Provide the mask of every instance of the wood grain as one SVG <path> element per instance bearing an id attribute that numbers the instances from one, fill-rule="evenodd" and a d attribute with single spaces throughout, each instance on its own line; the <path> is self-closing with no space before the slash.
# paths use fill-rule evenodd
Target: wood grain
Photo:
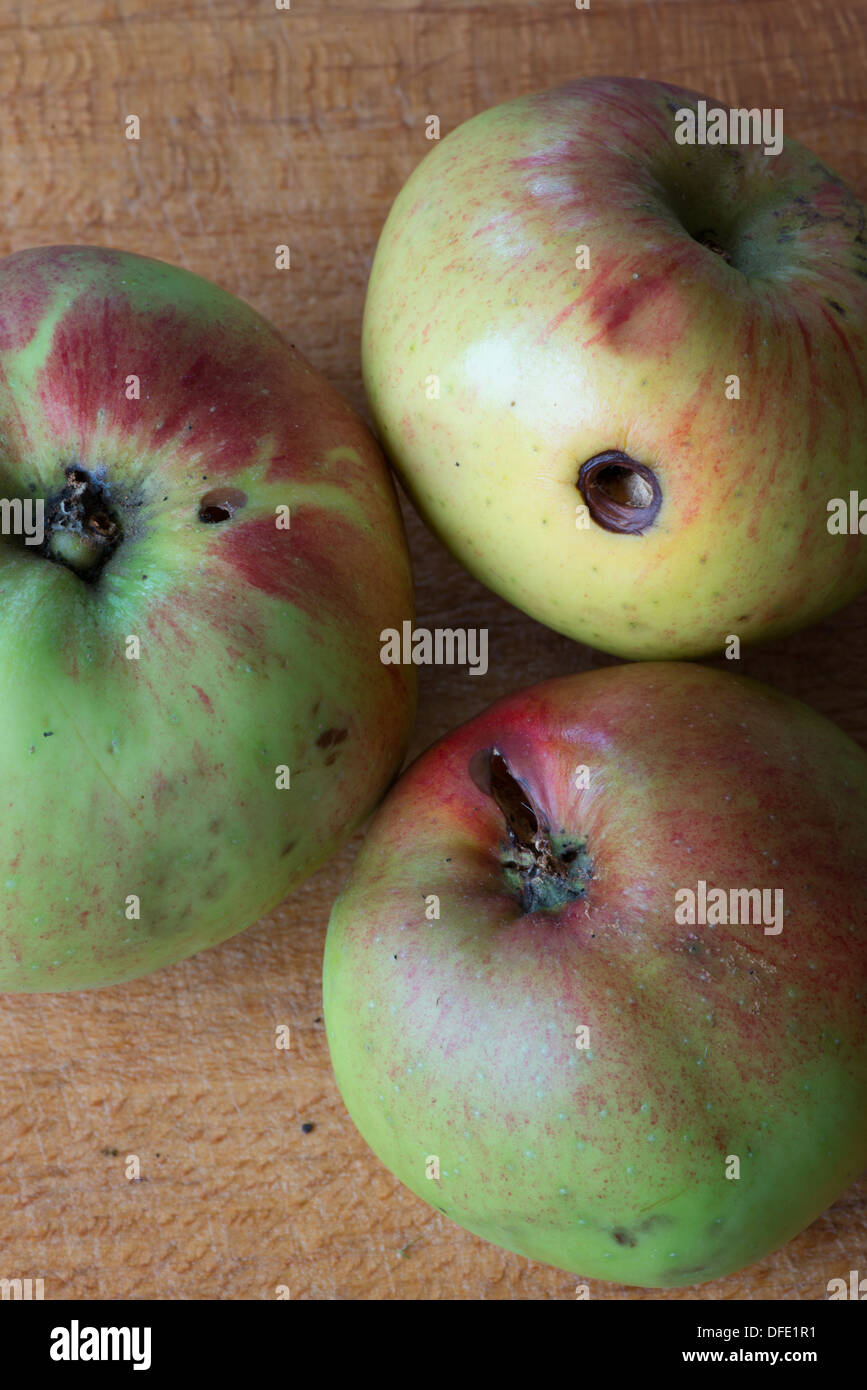
<path id="1" fill-rule="evenodd" d="M 594 0 L 586 13 L 563 1 L 487 3 L 293 3 L 287 13 L 265 0 L 73 0 L 62 7 L 0 4 L 0 252 L 53 242 L 104 243 L 168 259 L 218 281 L 270 317 L 363 410 L 358 338 L 365 286 L 375 242 L 393 196 L 427 149 L 423 119 L 436 112 L 445 132 L 487 105 L 578 76 L 618 72 L 677 81 L 736 105 L 784 107 L 786 126 L 867 196 L 867 16 L 860 0 L 727 0 Z M 329 907 L 357 849 L 358 839 L 274 915 L 232 942 L 141 982 L 75 997 L 8 997 L 0 1001 L 0 1277 L 44 1277 L 47 1297 L 270 1299 L 281 1283 L 300 1299 L 542 1299 L 574 1297 L 575 1278 L 499 1251 L 460 1230 L 400 1187 L 370 1154 L 346 1115 L 332 1079 L 321 1020 L 320 962 Z M 548 632 L 487 593 L 454 564 L 406 508 L 421 624 L 487 626 L 491 643 L 490 671 L 482 680 L 448 668 L 424 668 L 414 752 L 497 697 L 526 683 L 608 660 Z M 827 1280 L 867 1266 L 867 1184 L 861 1182 L 787 1248 L 737 1277 L 665 1295 L 592 1283 L 593 1298 L 822 1299 Z M 741 668 L 809 701 L 867 747 L 867 598 L 816 628 L 745 656 Z M 274 246 L 292 247 L 292 271 L 274 270 Z M 141 1157 L 142 1182 L 123 1175 L 129 1153 Z M 141 140 L 124 139 L 124 118 L 140 116 Z M 277 1024 L 291 1027 L 292 1049 L 275 1048 Z"/>

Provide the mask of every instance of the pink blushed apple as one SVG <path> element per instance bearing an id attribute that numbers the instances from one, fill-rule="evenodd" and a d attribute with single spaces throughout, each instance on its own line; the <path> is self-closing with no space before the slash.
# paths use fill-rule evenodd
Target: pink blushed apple
<path id="1" fill-rule="evenodd" d="M 171 963 L 237 932 L 269 911 L 339 846 L 375 804 L 401 760 L 414 714 L 414 670 L 380 662 L 379 633 L 412 613 L 411 575 L 399 512 L 385 463 L 364 425 L 334 390 L 275 329 L 242 301 L 195 275 L 143 257 L 91 247 L 52 247 L 16 253 L 0 264 L 0 494 L 45 504 L 43 545 L 7 533 L 0 543 L 0 990 L 57 990 L 113 983 Z"/>
<path id="2" fill-rule="evenodd" d="M 329 924 L 323 978 L 325 1021 L 336 1079 L 350 1114 L 375 1153 L 415 1193 L 466 1228 L 506 1248 L 581 1275 L 654 1287 L 698 1284 L 740 1270 L 786 1242 L 832 1203 L 867 1162 L 867 756 L 835 727 L 793 699 L 741 677 L 675 663 L 616 667 L 551 681 L 503 700 L 435 745 L 406 772 L 380 808 Z M 780 902 L 782 913 L 685 911 L 722 890 L 730 904 Z"/>
<path id="3" fill-rule="evenodd" d="M 867 494 L 867 244 L 864 206 L 823 162 L 788 136 L 777 156 L 759 144 L 679 144 L 679 113 L 696 111 L 697 94 L 668 84 L 602 76 L 506 103 L 466 121 L 433 147 L 396 198 L 376 250 L 365 308 L 362 364 L 370 408 L 387 452 L 425 521 L 475 576 L 531 616 L 572 637 L 631 659 L 684 657 L 722 651 L 731 634 L 748 644 L 817 620 L 867 586 L 866 537 L 829 531 L 829 502 Z"/>

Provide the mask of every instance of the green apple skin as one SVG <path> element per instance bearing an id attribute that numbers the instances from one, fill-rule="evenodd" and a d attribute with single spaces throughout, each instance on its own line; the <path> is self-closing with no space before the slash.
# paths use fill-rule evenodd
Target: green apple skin
<path id="1" fill-rule="evenodd" d="M 385 463 L 364 425 L 327 382 L 247 304 L 193 274 L 138 256 L 91 247 L 51 247 L 17 253 L 0 262 L 0 493 L 7 498 L 50 498 L 63 488 L 70 465 L 101 477 L 123 538 L 95 578 L 4 535 L 0 548 L 0 760 L 3 775 L 0 827 L 0 990 L 65 991 L 126 980 L 211 946 L 262 917 L 338 847 L 377 802 L 402 758 L 415 710 L 413 670 L 381 664 L 379 632 L 412 612 L 411 576 L 401 521 Z M 199 520 L 201 500 L 230 488 L 247 500 L 216 524 Z M 289 529 L 275 526 L 279 506 L 289 506 Z M 289 768 L 289 789 L 277 789 L 280 767 Z M 131 636 L 140 641 L 139 659 L 129 655 Z"/>
<path id="2" fill-rule="evenodd" d="M 404 774 L 378 811 L 328 928 L 323 977 L 325 1020 L 335 1076 L 349 1113 L 372 1150 L 411 1190 L 464 1227 L 509 1250 L 583 1276 L 651 1287 L 692 1285 L 731 1274 L 773 1251 L 819 1215 L 867 1165 L 867 757 L 845 735 L 806 706 L 748 679 L 680 663 L 648 663 L 556 679 L 505 699 L 437 744 Z M 559 842 L 586 845 L 586 894 L 558 908 L 525 912 L 504 865 L 515 857 L 497 804 L 477 787 L 468 770 L 476 757 L 497 748 Z M 725 888 L 782 888 L 786 915 L 778 936 L 757 925 L 677 925 L 674 893 L 701 880 Z M 440 920 L 427 920 L 429 894 L 439 897 Z M 725 1177 L 730 1155 L 740 1159 L 740 1178 Z M 589 1027 L 589 1050 L 577 1047 L 579 1026 Z M 585 765 L 587 787 L 576 789 L 576 770 Z M 439 1179 L 426 1176 L 433 1156 L 440 1164 Z"/>
<path id="3" fill-rule="evenodd" d="M 696 105 L 696 94 L 661 83 L 599 77 L 498 106 L 466 122 L 435 145 L 399 193 L 383 230 L 370 276 L 363 330 L 364 381 L 375 423 L 390 459 L 426 523 L 476 577 L 518 607 L 561 633 L 629 659 L 683 658 L 721 651 L 732 632 L 748 643 L 816 621 L 867 586 L 867 543 L 862 535 L 829 535 L 828 500 L 867 494 L 867 256 L 864 208 L 837 176 L 793 140 L 774 158 L 757 147 L 678 145 L 674 111 Z M 656 473 L 662 506 L 643 534 L 612 533 L 586 514 L 577 481 L 582 464 L 608 450 L 619 450 Z M 739 377 L 740 400 L 726 399 L 727 377 Z M 578 246 L 589 248 L 589 269 L 575 269 Z M 720 244 L 730 263 L 704 242 Z"/>

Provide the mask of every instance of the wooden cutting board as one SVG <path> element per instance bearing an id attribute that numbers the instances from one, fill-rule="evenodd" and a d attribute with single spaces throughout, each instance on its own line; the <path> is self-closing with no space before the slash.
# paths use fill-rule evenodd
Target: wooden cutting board
<path id="1" fill-rule="evenodd" d="M 362 410 L 359 338 L 365 284 L 376 240 L 393 196 L 426 150 L 424 117 L 437 113 L 444 133 L 488 105 L 585 74 L 620 73 L 665 79 L 703 90 L 727 105 L 784 107 L 786 126 L 867 196 L 867 11 L 862 1 L 594 0 L 586 12 L 563 0 L 485 4 L 293 0 L 291 11 L 248 0 L 71 0 L 61 7 L 5 4 L 0 15 L 2 252 L 53 241 L 106 244 L 165 258 L 218 281 L 272 319 Z M 403 1189 L 375 1160 L 350 1122 L 332 1080 L 321 1018 L 320 963 L 329 908 L 359 845 L 357 840 L 267 920 L 225 945 L 141 982 L 78 996 L 0 999 L 0 1277 L 42 1277 L 47 1297 L 272 1299 L 281 1284 L 297 1299 L 573 1299 L 576 1278 L 501 1252 L 460 1230 Z M 494 699 L 527 683 L 608 660 L 547 631 L 488 594 L 447 556 L 406 509 L 422 625 L 488 627 L 491 669 L 483 679 L 449 668 L 423 668 L 414 753 Z M 803 1235 L 760 1265 L 719 1283 L 664 1294 L 591 1284 L 593 1298 L 823 1299 L 827 1279 L 867 1268 L 867 1183 L 861 1182 Z M 745 656 L 740 668 L 809 701 L 867 747 L 867 598 L 809 631 Z M 291 245 L 292 271 L 274 270 L 274 247 Z M 124 1160 L 140 1158 L 142 1181 L 127 1180 Z M 291 1050 L 276 1049 L 275 1029 L 290 1026 Z M 123 136 L 129 115 L 141 118 L 139 141 Z"/>

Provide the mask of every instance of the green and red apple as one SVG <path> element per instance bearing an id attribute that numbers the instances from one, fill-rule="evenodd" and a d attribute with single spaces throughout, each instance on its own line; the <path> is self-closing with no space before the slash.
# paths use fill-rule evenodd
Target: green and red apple
<path id="1" fill-rule="evenodd" d="M 401 521 L 387 468 L 368 430 L 321 375 L 249 306 L 199 277 L 151 259 L 91 247 L 51 247 L 17 253 L 0 262 L 0 489 L 5 499 L 44 503 L 42 544 L 11 532 L 0 539 L 0 888 L 0 990 L 78 989 L 128 979 L 219 942 L 263 916 L 335 850 L 376 803 L 401 760 L 414 714 L 414 670 L 380 662 L 380 632 L 412 613 L 411 576 Z"/>
<path id="2" fill-rule="evenodd" d="M 696 1284 L 730 1274 L 773 1251 L 822 1213 L 867 1164 L 867 757 L 842 732 L 804 705 L 750 680 L 684 663 L 619 666 L 547 682 L 503 700 L 435 745 L 406 772 L 380 807 L 328 927 L 323 980 L 325 1022 L 336 1079 L 350 1114 L 373 1151 L 411 1190 L 464 1227 L 508 1249 L 581 1275 L 653 1287 Z"/>
<path id="3" fill-rule="evenodd" d="M 677 112 L 697 112 L 697 94 L 666 84 L 604 76 L 507 103 L 474 117 L 436 144 L 400 191 L 383 230 L 371 273 L 363 330 L 363 373 L 375 424 L 400 478 L 429 526 L 475 576 L 531 616 L 576 639 L 628 658 L 686 657 L 721 651 L 731 633 L 746 642 L 772 637 L 820 618 L 867 587 L 867 538 L 829 530 L 829 503 L 867 494 L 867 251 L 864 207 L 835 173 L 792 139 L 775 156 L 761 144 L 679 144 L 685 126 Z"/>

